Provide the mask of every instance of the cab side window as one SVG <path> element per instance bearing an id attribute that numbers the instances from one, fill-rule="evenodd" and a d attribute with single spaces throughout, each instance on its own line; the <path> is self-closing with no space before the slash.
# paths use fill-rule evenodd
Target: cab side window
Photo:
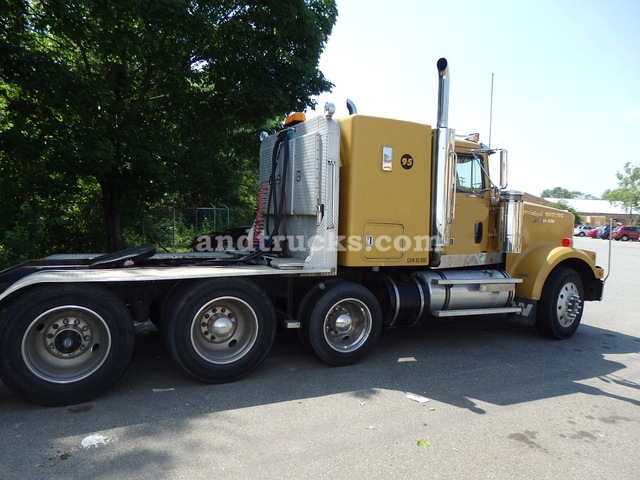
<path id="1" fill-rule="evenodd" d="M 458 157 L 456 169 L 457 192 L 472 193 L 484 189 L 484 178 L 482 169 L 479 158 L 472 155 L 460 155 L 459 153 Z"/>

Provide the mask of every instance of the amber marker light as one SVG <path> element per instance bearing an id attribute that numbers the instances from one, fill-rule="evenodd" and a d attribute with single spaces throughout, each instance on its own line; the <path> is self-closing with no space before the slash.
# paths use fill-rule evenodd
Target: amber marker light
<path id="1" fill-rule="evenodd" d="M 296 112 L 292 114 L 288 116 L 287 116 L 284 123 L 285 127 L 289 127 L 305 121 L 306 117 L 304 113 L 300 112 Z"/>

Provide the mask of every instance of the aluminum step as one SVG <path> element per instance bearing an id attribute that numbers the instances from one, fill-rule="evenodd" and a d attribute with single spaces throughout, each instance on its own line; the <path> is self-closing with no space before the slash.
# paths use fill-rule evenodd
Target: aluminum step
<path id="1" fill-rule="evenodd" d="M 495 308 L 465 309 L 451 310 L 440 310 L 432 312 L 432 315 L 436 317 L 470 316 L 475 315 L 503 314 L 510 313 L 522 313 L 522 307 L 497 307 Z"/>
<path id="2" fill-rule="evenodd" d="M 495 278 L 473 279 L 443 279 L 433 279 L 432 283 L 439 285 L 462 285 L 469 284 L 467 285 L 478 284 L 507 284 L 511 285 L 524 282 L 522 278 Z"/>

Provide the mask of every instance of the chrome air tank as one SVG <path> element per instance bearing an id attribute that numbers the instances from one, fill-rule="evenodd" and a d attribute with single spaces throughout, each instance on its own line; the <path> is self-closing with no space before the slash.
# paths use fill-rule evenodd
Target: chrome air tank
<path id="1" fill-rule="evenodd" d="M 487 269 L 467 270 L 457 269 L 455 270 L 434 270 L 416 271 L 409 275 L 383 275 L 371 278 L 365 285 L 378 297 L 383 313 L 383 325 L 388 326 L 413 325 L 421 323 L 430 315 L 445 311 L 460 310 L 472 310 L 507 307 L 511 305 L 515 295 L 515 280 L 503 271 L 495 269 Z"/>

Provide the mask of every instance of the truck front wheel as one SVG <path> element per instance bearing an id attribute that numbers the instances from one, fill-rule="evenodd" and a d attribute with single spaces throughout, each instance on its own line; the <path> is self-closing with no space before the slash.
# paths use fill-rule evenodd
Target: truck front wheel
<path id="1" fill-rule="evenodd" d="M 168 308 L 163 312 L 162 329 L 170 353 L 181 368 L 199 380 L 210 383 L 221 383 L 235 380 L 249 373 L 263 361 L 274 342 L 276 330 L 275 312 L 270 299 L 260 287 L 248 279 L 216 279 L 193 285 L 187 284 L 173 293 L 167 302 Z"/>
<path id="2" fill-rule="evenodd" d="M 539 331 L 545 336 L 558 339 L 565 339 L 573 335 L 580 323 L 583 311 L 584 299 L 584 293 L 582 279 L 574 270 L 560 266 L 550 274 L 545 284 L 537 310 L 536 325 Z"/>
<path id="3" fill-rule="evenodd" d="M 380 306 L 375 296 L 366 288 L 358 284 L 343 282 L 331 286 L 318 296 L 315 304 L 311 307 L 307 325 L 303 330 L 312 349 L 319 358 L 328 364 L 336 366 L 340 366 L 352 364 L 358 361 L 368 353 L 378 341 L 382 326 L 382 315 Z"/>
<path id="4" fill-rule="evenodd" d="M 9 388 L 24 399 L 44 405 L 61 406 L 83 402 L 96 396 L 106 390 L 118 380 L 128 365 L 134 349 L 134 331 L 131 316 L 123 301 L 106 288 L 94 285 L 70 285 L 39 286 L 23 295 L 8 307 L 0 323 L 0 377 Z"/>

